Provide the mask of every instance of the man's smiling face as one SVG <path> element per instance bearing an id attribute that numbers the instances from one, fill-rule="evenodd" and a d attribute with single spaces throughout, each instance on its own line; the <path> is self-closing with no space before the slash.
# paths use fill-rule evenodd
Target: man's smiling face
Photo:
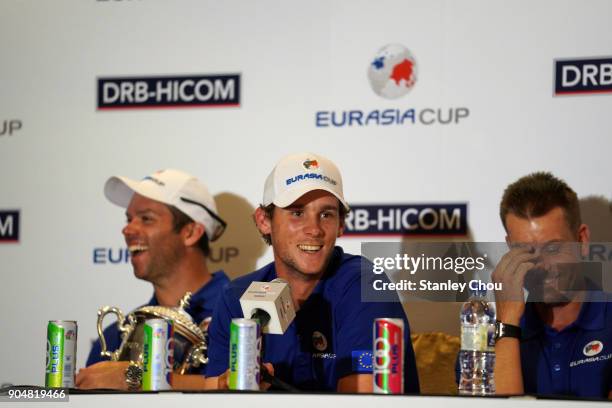
<path id="1" fill-rule="evenodd" d="M 270 233 L 277 271 L 296 274 L 305 279 L 319 279 L 323 274 L 330 260 L 337 238 L 342 234 L 344 223 L 340 216 L 340 202 L 335 196 L 328 192 L 321 190 L 314 190 L 304 195 L 286 208 L 275 208 L 271 219 L 267 218 L 260 228 L 264 234 Z"/>

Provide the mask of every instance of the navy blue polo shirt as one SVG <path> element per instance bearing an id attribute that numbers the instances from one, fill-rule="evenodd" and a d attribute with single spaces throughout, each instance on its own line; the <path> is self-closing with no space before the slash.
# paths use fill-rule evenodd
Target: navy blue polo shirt
<path id="1" fill-rule="evenodd" d="M 554 330 L 541 321 L 533 303 L 527 303 L 521 323 L 523 334 L 520 347 L 524 387 L 527 394 L 551 395 L 569 395 L 581 397 L 606 398 L 612 387 L 612 297 L 607 294 L 590 292 L 587 302 L 582 304 L 581 310 L 576 321 L 561 331 Z"/>
<path id="2" fill-rule="evenodd" d="M 355 373 L 371 373 L 371 362 L 363 364 L 371 356 L 373 341 L 373 320 L 381 317 L 402 318 L 405 325 L 405 392 L 418 393 L 419 387 L 415 359 L 410 338 L 410 330 L 401 302 L 361 302 L 361 257 L 343 253 L 342 248 L 336 247 L 326 272 L 296 315 L 295 319 L 283 335 L 264 335 L 264 362 L 272 363 L 276 377 L 303 390 L 336 391 L 339 378 Z M 224 290 L 218 301 L 209 330 L 209 363 L 206 370 L 207 376 L 219 376 L 229 368 L 229 329 L 232 318 L 243 318 L 239 300 L 252 281 L 270 281 L 277 278 L 274 261 L 259 270 L 230 282 Z"/>
<path id="3" fill-rule="evenodd" d="M 206 318 L 212 316 L 214 307 L 223 287 L 230 281 L 223 271 L 219 271 L 212 274 L 212 279 L 205 285 L 192 295 L 189 306 L 186 311 L 194 320 L 198 324 Z M 115 323 L 113 323 L 103 331 L 107 345 L 107 349 L 111 352 L 119 348 L 121 341 L 121 335 Z M 101 344 L 98 338 L 93 344 L 86 365 L 88 366 L 101 361 L 109 360 L 108 358 L 100 356 L 101 348 Z M 158 302 L 154 295 L 146 306 L 157 306 Z"/>

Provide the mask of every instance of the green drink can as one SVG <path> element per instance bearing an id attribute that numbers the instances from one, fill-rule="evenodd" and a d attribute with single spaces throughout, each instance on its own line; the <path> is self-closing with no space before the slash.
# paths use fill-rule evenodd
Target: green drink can
<path id="1" fill-rule="evenodd" d="M 142 389 L 146 391 L 168 390 L 171 389 L 173 372 L 174 356 L 173 322 L 161 318 L 157 319 L 149 319 L 145 321 L 143 343 L 143 374 Z"/>
<path id="2" fill-rule="evenodd" d="M 51 388 L 73 388 L 76 360 L 77 325 L 76 321 L 60 320 L 49 321 L 47 328 L 47 348 L 45 378 L 45 386 Z"/>
<path id="3" fill-rule="evenodd" d="M 257 320 L 236 318 L 231 320 L 230 329 L 230 334 L 229 389 L 234 390 L 259 390 L 261 358 L 261 347 L 262 339 L 261 328 Z"/>

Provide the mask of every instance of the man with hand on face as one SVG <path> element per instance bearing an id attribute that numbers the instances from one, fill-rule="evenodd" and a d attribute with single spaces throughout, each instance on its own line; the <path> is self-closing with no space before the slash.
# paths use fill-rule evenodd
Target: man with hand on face
<path id="1" fill-rule="evenodd" d="M 238 300 L 253 281 L 271 281 L 279 277 L 288 282 L 297 312 L 294 320 L 283 335 L 264 334 L 264 363 L 271 363 L 274 377 L 301 390 L 353 392 L 372 392 L 371 364 L 365 367 L 358 362 L 359 358 L 372 353 L 373 319 L 385 317 L 404 319 L 405 328 L 405 392 L 417 393 L 419 389 L 414 354 L 410 340 L 410 329 L 401 303 L 361 302 L 361 257 L 347 254 L 335 245 L 336 239 L 343 234 L 345 216 L 350 209 L 343 197 L 342 179 L 338 168 L 328 159 L 312 153 L 301 153 L 284 157 L 271 172 L 265 183 L 262 205 L 254 212 L 254 220 L 265 241 L 272 246 L 274 261 L 259 270 L 235 280 L 225 288 L 216 306 L 209 332 L 209 362 L 206 373 L 209 380 L 219 388 L 225 388 L 229 359 L 229 332 L 231 319 L 244 317 Z"/>
<path id="2" fill-rule="evenodd" d="M 535 173 L 520 179 L 506 188 L 500 210 L 501 219 L 507 233 L 506 240 L 511 249 L 501 260 L 493 275 L 493 280 L 503 284 L 503 290 L 495 293 L 497 306 L 495 383 L 497 394 L 573 395 L 581 397 L 604 398 L 609 396 L 612 385 L 612 304 L 608 295 L 590 288 L 589 283 L 580 272 L 580 258 L 588 253 L 589 229 L 581 220 L 577 195 L 566 183 L 549 173 Z M 524 286 L 529 292 L 528 302 L 524 303 Z"/>
<path id="3" fill-rule="evenodd" d="M 197 324 L 211 315 L 221 289 L 230 279 L 221 271 L 210 274 L 206 262 L 210 250 L 208 241 L 214 241 L 223 233 L 226 224 L 217 214 L 215 202 L 205 185 L 189 174 L 176 170 L 169 169 L 157 172 L 139 181 L 135 181 L 124 177 L 111 177 L 105 184 L 104 192 L 109 201 L 126 209 L 127 224 L 122 231 L 130 253 L 134 274 L 138 279 L 146 280 L 153 285 L 154 293 L 148 305 L 157 306 L 176 307 L 187 291 L 193 294 L 186 310 Z M 132 389 L 139 388 L 131 381 L 126 382 L 126 371 L 130 362 L 122 361 L 102 361 L 100 340 L 94 343 L 87 362 L 87 367 L 80 370 L 76 378 L 76 387 L 83 388 Z M 201 388 L 205 387 L 202 368 L 197 375 L 174 375 L 173 388 Z M 103 331 L 109 351 L 116 350 L 121 343 L 121 335 L 116 325 L 112 324 Z"/>

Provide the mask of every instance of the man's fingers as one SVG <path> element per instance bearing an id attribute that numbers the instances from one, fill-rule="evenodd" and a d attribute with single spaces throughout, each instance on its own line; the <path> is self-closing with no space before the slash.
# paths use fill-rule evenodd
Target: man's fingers
<path id="1" fill-rule="evenodd" d="M 83 382 L 86 378 L 87 374 L 87 368 L 83 368 L 79 370 L 75 378 L 75 387 L 79 388 L 81 387 Z"/>
<path id="2" fill-rule="evenodd" d="M 524 282 L 526 274 L 531 270 L 535 268 L 535 264 L 530 262 L 525 262 L 520 265 L 517 269 L 515 274 L 517 281 L 520 285 L 522 287 L 524 286 Z"/>
<path id="3" fill-rule="evenodd" d="M 495 282 L 500 282 L 515 281 L 517 267 L 522 264 L 533 260 L 538 256 L 525 248 L 515 248 L 504 255 L 498 264 L 492 275 L 492 280 Z"/>
<path id="4" fill-rule="evenodd" d="M 532 269 L 535 265 L 531 262 L 537 258 L 537 255 L 530 253 L 523 253 L 521 254 L 517 254 L 507 266 L 508 273 L 512 275 L 516 278 L 517 271 L 522 265 L 527 264 L 531 265 Z"/>
<path id="5" fill-rule="evenodd" d="M 263 363 L 263 366 L 268 372 L 271 376 L 274 376 L 274 368 L 272 364 L 270 363 Z"/>
<path id="6" fill-rule="evenodd" d="M 498 263 L 494 272 L 494 274 L 497 279 L 501 279 L 499 275 L 503 275 L 503 272 L 506 268 L 507 264 L 509 264 L 512 258 L 512 250 L 502 256 L 502 257 Z"/>
<path id="7" fill-rule="evenodd" d="M 531 254 L 533 253 L 530 247 L 517 247 L 509 250 L 501 259 L 498 265 L 502 270 L 507 268 L 508 264 L 512 262 L 515 257 L 525 254 Z"/>
<path id="8" fill-rule="evenodd" d="M 229 374 L 229 370 L 225 370 L 227 371 L 225 372 L 219 376 L 218 381 L 218 389 L 222 390 L 226 390 L 229 389 L 228 378 Z"/>
<path id="9" fill-rule="evenodd" d="M 93 384 L 91 382 L 91 376 L 90 376 L 88 371 L 82 368 L 79 372 L 75 381 L 75 385 L 77 388 L 84 389 L 89 389 L 93 388 Z"/>
<path id="10" fill-rule="evenodd" d="M 104 362 L 99 362 L 90 366 L 80 370 L 76 377 L 75 385 L 79 388 L 88 389 L 97 389 L 101 388 L 108 389 L 127 389 L 127 384 L 125 381 L 125 371 L 129 363 L 122 361 L 115 362 L 113 361 L 106 361 Z"/>
<path id="11" fill-rule="evenodd" d="M 509 265 L 516 253 L 520 252 L 516 249 L 512 249 L 505 253 L 500 260 L 497 265 L 492 275 L 492 280 L 495 282 L 499 282 L 503 280 L 506 273 L 507 267 Z"/>
<path id="12" fill-rule="evenodd" d="M 270 363 L 263 363 L 262 365 L 263 370 L 267 370 L 266 371 L 270 376 L 274 376 L 274 369 L 272 364 Z M 267 390 L 271 387 L 271 384 L 265 381 L 261 381 L 260 386 L 260 390 L 266 391 Z"/>

